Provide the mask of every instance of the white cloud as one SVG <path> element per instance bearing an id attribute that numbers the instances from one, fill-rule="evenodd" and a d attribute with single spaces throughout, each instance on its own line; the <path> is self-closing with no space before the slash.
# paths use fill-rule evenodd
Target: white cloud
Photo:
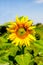
<path id="1" fill-rule="evenodd" d="M 34 2 L 39 3 L 43 3 L 43 0 L 37 0 Z"/>

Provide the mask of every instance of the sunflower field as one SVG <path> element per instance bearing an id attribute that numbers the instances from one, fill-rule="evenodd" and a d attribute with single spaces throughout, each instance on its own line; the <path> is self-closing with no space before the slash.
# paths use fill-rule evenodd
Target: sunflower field
<path id="1" fill-rule="evenodd" d="M 35 23 L 31 20 L 27 18 L 29 17 L 23 17 L 25 16 L 19 17 L 17 16 L 15 21 L 11 21 L 7 23 L 0 25 L 0 65 L 43 65 L 43 24 L 39 23 L 36 24 L 32 24 Z"/>

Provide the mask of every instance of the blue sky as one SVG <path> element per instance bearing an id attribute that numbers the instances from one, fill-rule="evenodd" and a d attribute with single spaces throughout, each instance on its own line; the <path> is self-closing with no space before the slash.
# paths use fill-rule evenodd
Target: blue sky
<path id="1" fill-rule="evenodd" d="M 0 0 L 0 24 L 2 24 L 11 20 L 15 20 L 16 15 L 18 15 L 18 17 L 23 16 L 28 16 L 30 20 L 31 18 L 34 22 L 35 23 L 43 23 L 43 0 Z"/>

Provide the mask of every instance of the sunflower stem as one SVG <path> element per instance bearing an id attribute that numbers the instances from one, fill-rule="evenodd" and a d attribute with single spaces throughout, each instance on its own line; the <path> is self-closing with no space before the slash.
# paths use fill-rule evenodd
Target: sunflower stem
<path id="1" fill-rule="evenodd" d="M 25 54 L 24 53 L 25 46 L 22 46 L 21 53 L 21 54 Z"/>

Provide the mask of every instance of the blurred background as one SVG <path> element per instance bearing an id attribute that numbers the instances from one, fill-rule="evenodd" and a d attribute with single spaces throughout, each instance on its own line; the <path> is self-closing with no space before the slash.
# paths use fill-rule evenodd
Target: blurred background
<path id="1" fill-rule="evenodd" d="M 0 0 L 0 24 L 2 24 L 11 20 L 15 20 L 15 19 L 18 14 L 18 17 L 23 16 L 28 16 L 30 20 L 31 18 L 34 22 L 34 24 L 39 23 L 43 23 L 43 0 Z"/>

